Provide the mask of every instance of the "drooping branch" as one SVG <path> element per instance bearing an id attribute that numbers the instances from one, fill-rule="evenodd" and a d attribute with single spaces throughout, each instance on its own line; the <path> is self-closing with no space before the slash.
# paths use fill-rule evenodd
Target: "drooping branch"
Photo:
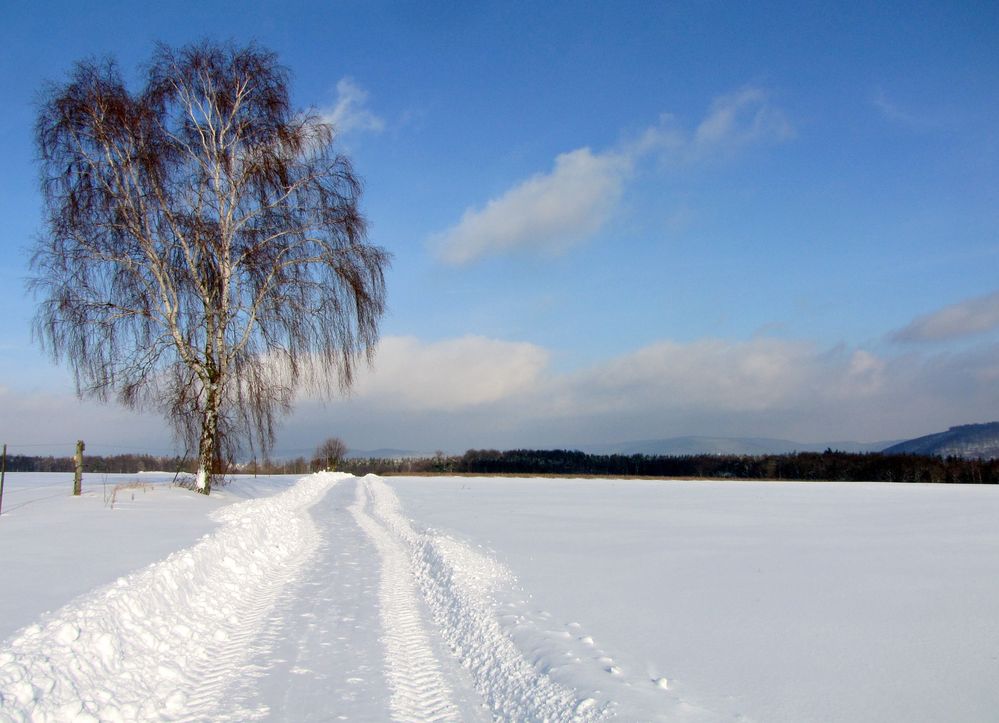
<path id="1" fill-rule="evenodd" d="M 209 418 L 221 437 L 208 443 L 214 450 L 235 450 L 239 433 L 264 452 L 272 442 L 276 420 L 290 408 L 296 386 L 306 381 L 326 392 L 350 387 L 358 360 L 372 356 L 385 303 L 386 251 L 366 242 L 366 224 L 358 208 L 361 186 L 348 159 L 333 150 L 333 129 L 314 115 L 291 112 L 286 73 L 273 54 L 260 49 L 200 44 L 175 50 L 159 45 L 149 67 L 145 89 L 130 94 L 112 61 L 78 63 L 66 84 L 49 87 L 36 124 L 48 231 L 34 252 L 32 288 L 41 299 L 35 330 L 46 349 L 72 366 L 79 392 L 105 399 L 113 392 L 126 406 L 158 406 L 185 439 L 203 437 Z"/>

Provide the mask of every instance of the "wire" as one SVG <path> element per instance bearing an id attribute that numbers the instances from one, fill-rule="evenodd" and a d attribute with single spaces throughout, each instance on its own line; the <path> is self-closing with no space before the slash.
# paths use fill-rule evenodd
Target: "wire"
<path id="1" fill-rule="evenodd" d="M 177 454 L 177 449 L 156 448 L 152 450 L 148 447 L 129 445 L 112 444 L 99 441 L 91 441 L 83 440 L 87 446 L 87 450 L 93 453 L 95 449 L 122 450 L 140 451 L 147 454 L 168 454 L 173 455 Z M 9 456 L 12 448 L 37 448 L 41 447 L 52 448 L 58 448 L 62 447 L 71 448 L 75 448 L 77 440 L 69 442 L 29 443 L 6 442 Z"/>

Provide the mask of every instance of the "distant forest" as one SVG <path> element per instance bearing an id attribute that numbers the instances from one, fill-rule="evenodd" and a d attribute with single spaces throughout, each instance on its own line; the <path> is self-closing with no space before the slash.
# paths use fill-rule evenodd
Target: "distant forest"
<path id="1" fill-rule="evenodd" d="M 518 450 L 502 452 L 490 450 L 471 450 L 459 457 L 444 458 L 444 471 L 460 473 L 513 474 L 541 473 L 556 475 L 580 474 L 611 476 L 677 477 L 770 480 L 923 482 L 993 484 L 999 483 L 999 461 L 901 454 L 885 455 L 879 453 L 809 452 L 778 455 L 696 455 L 674 456 L 639 455 L 600 455 L 571 451 Z"/>
<path id="2" fill-rule="evenodd" d="M 708 478 L 721 479 L 827 481 L 872 481 L 922 483 L 999 484 L 999 461 L 901 454 L 888 455 L 877 453 L 855 454 L 834 451 L 755 456 L 715 455 L 662 456 L 650 455 L 602 455 L 564 450 L 470 450 L 459 456 L 439 454 L 432 457 L 397 459 L 344 459 L 339 470 L 361 475 L 371 473 L 386 475 L 411 474 L 574 475 Z M 165 456 L 125 454 L 110 456 L 84 455 L 84 471 L 91 473 L 134 473 L 144 470 L 193 472 L 197 461 Z M 322 467 L 320 461 L 300 457 L 292 460 L 255 462 L 233 466 L 227 473 L 272 474 L 304 474 Z M 13 472 L 73 472 L 73 457 L 40 457 L 13 455 L 7 457 L 7 470 Z"/>
<path id="3" fill-rule="evenodd" d="M 125 454 L 105 456 L 85 454 L 83 458 L 83 473 L 100 473 L 105 474 L 124 473 L 128 474 L 142 471 L 177 472 L 195 474 L 198 460 L 176 456 L 161 456 L 145 454 Z M 46 456 L 7 455 L 6 470 L 12 472 L 74 472 L 74 461 L 72 456 L 57 457 Z M 232 465 L 224 469 L 225 473 L 276 474 L 305 474 L 317 469 L 315 462 L 300 457 L 286 461 L 269 461 Z"/>
<path id="4" fill-rule="evenodd" d="M 195 462 L 187 463 L 179 457 L 159 456 L 144 454 L 125 454 L 109 456 L 83 454 L 83 468 L 85 473 L 135 473 L 146 470 L 175 472 L 193 470 Z M 74 461 L 72 456 L 57 457 L 51 456 L 32 456 L 13 454 L 8 454 L 6 461 L 6 470 L 10 472 L 74 472 Z"/>

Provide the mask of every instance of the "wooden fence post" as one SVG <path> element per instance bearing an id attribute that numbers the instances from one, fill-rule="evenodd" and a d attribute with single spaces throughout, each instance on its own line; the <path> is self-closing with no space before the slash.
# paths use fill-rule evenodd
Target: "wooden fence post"
<path id="1" fill-rule="evenodd" d="M 2 514 L 2 505 L 4 482 L 6 464 L 7 448 L 6 442 L 3 445 L 2 455 L 0 455 L 0 514 Z"/>
<path id="2" fill-rule="evenodd" d="M 75 466 L 74 479 L 73 496 L 80 496 L 82 489 L 83 457 L 83 452 L 85 448 L 85 444 L 82 440 L 78 440 L 76 444 L 76 449 L 74 458 Z"/>

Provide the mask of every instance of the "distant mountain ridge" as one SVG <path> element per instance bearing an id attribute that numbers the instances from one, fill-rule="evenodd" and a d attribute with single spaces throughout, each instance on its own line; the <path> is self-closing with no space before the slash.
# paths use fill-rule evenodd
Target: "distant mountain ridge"
<path id="1" fill-rule="evenodd" d="M 434 455 L 415 451 L 391 448 L 381 448 L 372 450 L 348 450 L 346 457 L 352 459 L 402 459 L 430 457 Z"/>
<path id="2" fill-rule="evenodd" d="M 781 439 L 767 438 L 739 438 L 699 436 L 685 436 L 672 438 L 634 441 L 611 444 L 597 444 L 580 447 L 581 451 L 597 454 L 618 454 L 631 455 L 635 454 L 675 456 L 710 454 L 715 455 L 744 455 L 787 454 L 795 452 L 820 452 L 829 449 L 850 453 L 878 452 L 897 442 L 891 441 L 864 443 L 850 441 L 814 443 L 804 443 Z"/>
<path id="3" fill-rule="evenodd" d="M 999 458 L 999 422 L 993 421 L 988 423 L 959 425 L 942 432 L 928 435 L 889 446 L 882 451 L 886 454 L 913 454 L 962 457 L 968 459 L 992 459 Z"/>
<path id="4" fill-rule="evenodd" d="M 565 447 L 592 454 L 649 455 L 654 456 L 723 455 L 750 456 L 791 454 L 797 452 L 821 452 L 827 449 L 849 453 L 916 454 L 988 459 L 999 458 L 999 421 L 980 424 L 969 424 L 952 427 L 947 431 L 903 441 L 895 440 L 866 443 L 850 441 L 806 443 L 777 438 L 690 436 L 583 445 L 572 445 Z M 432 453 L 398 449 L 379 449 L 375 450 L 349 450 L 348 458 L 366 458 L 399 459 L 433 457 Z"/>

